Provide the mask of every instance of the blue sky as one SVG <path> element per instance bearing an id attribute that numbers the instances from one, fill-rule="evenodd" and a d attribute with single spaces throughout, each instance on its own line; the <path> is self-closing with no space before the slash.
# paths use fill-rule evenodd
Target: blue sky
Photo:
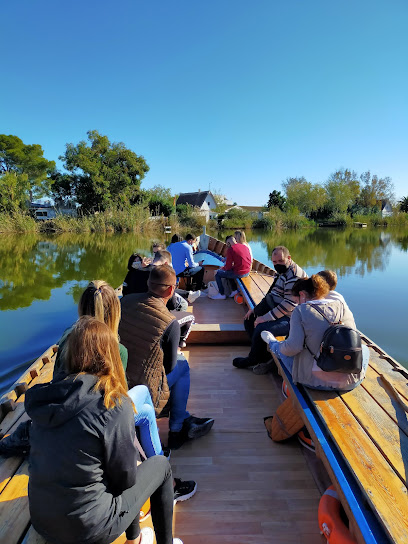
<path id="1" fill-rule="evenodd" d="M 142 186 L 165 185 L 176 193 L 214 188 L 242 204 L 265 205 L 270 191 L 281 188 L 281 182 L 288 177 L 305 176 L 310 182 L 323 182 L 340 166 L 392 177 L 398 198 L 408 195 L 408 8 L 407 0 L 254 0 L 161 1 L 49 0 L 2 2 L 1 15 L 2 79 L 0 89 L 0 132 L 19 136 L 26 143 L 41 143 L 47 159 L 57 160 L 67 142 L 78 143 L 93 128 L 115 141 L 120 141 L 145 158 L 151 169 Z"/>

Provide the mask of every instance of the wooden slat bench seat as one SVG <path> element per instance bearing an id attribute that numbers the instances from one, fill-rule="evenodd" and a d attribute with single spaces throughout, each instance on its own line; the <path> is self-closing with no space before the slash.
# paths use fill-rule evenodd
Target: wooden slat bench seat
<path id="1" fill-rule="evenodd" d="M 274 356 L 279 371 L 287 384 L 294 404 L 301 414 L 315 444 L 317 454 L 321 459 L 338 493 L 349 519 L 352 531 L 359 543 L 408 543 L 408 415 L 403 406 L 404 401 L 408 406 L 408 372 L 362 334 L 362 340 L 370 348 L 370 361 L 366 377 L 362 384 L 352 391 L 342 393 L 313 390 L 293 383 L 291 375 L 278 359 Z M 273 280 L 271 276 L 251 273 L 248 277 L 240 280 L 239 287 L 249 308 L 259 303 L 267 292 Z M 393 397 L 383 380 L 382 374 L 401 396 L 402 404 Z"/>

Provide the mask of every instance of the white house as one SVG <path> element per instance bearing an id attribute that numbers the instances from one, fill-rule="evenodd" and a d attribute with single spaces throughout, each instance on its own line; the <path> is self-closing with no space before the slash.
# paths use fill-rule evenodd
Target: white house
<path id="1" fill-rule="evenodd" d="M 183 204 L 187 204 L 191 206 L 195 207 L 200 214 L 205 216 L 207 221 L 216 217 L 217 213 L 214 211 L 216 207 L 216 203 L 214 197 L 210 191 L 197 191 L 199 192 L 181 193 L 178 198 L 175 205 Z"/>
<path id="2" fill-rule="evenodd" d="M 393 212 L 392 207 L 389 201 L 387 200 L 382 200 L 381 202 L 380 200 L 381 209 L 381 213 L 382 217 L 386 217 L 391 216 Z"/>
<path id="3" fill-rule="evenodd" d="M 233 210 L 239 210 L 247 212 L 249 212 L 252 217 L 258 219 L 262 219 L 262 218 L 264 214 L 264 208 L 261 206 L 252 206 L 236 205 L 229 208 L 225 211 L 227 212 Z"/>

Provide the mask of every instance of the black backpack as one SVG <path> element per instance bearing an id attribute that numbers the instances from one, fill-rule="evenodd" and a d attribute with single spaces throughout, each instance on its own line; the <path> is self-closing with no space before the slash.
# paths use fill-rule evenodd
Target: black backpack
<path id="1" fill-rule="evenodd" d="M 320 353 L 317 358 L 306 345 L 307 349 L 315 359 L 316 363 L 323 371 L 344 373 L 348 374 L 361 372 L 363 360 L 361 338 L 359 332 L 338 322 L 339 323 L 331 323 L 321 310 L 316 305 L 310 305 L 328 321 L 330 325 L 324 334 L 320 346 Z"/>

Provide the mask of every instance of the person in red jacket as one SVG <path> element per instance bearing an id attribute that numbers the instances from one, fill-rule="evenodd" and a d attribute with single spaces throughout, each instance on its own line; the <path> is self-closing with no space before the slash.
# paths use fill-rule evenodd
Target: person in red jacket
<path id="1" fill-rule="evenodd" d="M 233 283 L 231 297 L 237 294 L 236 285 L 233 280 L 248 276 L 251 270 L 252 264 L 252 258 L 249 249 L 246 245 L 237 242 L 233 235 L 226 238 L 226 243 L 228 248 L 225 265 L 216 272 L 215 277 L 218 286 L 219 294 L 211 296 L 214 299 L 225 299 L 224 288 L 222 281 L 222 277 Z"/>

